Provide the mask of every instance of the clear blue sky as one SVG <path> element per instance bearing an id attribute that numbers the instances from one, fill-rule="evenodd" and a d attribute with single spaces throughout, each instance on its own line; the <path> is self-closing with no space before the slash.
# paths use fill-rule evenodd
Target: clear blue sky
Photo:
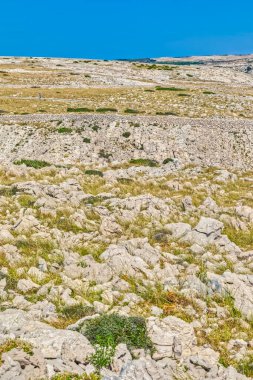
<path id="1" fill-rule="evenodd" d="M 82 0 L 2 0 L 0 11 L 0 55 L 31 56 L 76 57 L 107 59 L 114 58 L 126 58 L 215 54 L 244 53 L 253 53 L 253 0 Z"/>

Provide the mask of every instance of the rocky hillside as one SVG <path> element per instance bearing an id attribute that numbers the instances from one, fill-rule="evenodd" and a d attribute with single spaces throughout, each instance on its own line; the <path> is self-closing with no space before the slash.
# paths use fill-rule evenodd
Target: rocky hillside
<path id="1" fill-rule="evenodd" d="M 105 115 L 100 112 L 48 113 L 16 115 L 8 108 L 0 120 L 0 380 L 245 380 L 253 378 L 253 124 L 251 117 L 214 117 L 198 118 L 157 115 Z M 124 69 L 135 63 L 103 63 Z M 41 81 L 40 70 L 33 78 Z M 98 69 L 91 60 L 87 65 L 93 65 L 98 76 Z M 55 61 L 46 63 L 52 69 Z M 45 66 L 46 59 L 39 62 Z"/>

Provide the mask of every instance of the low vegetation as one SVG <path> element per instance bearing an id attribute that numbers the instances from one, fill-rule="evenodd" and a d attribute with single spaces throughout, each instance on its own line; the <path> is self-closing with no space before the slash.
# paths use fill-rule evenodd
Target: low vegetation
<path id="1" fill-rule="evenodd" d="M 70 128 L 64 127 L 59 128 L 57 131 L 59 132 L 57 133 L 68 134 L 72 132 L 72 129 Z"/>
<path id="2" fill-rule="evenodd" d="M 70 112 L 75 113 L 73 112 L 80 113 L 87 113 L 85 112 L 89 113 L 94 112 L 94 109 L 86 108 L 87 107 L 83 107 L 79 108 L 67 108 L 67 112 Z"/>
<path id="3" fill-rule="evenodd" d="M 137 159 L 132 159 L 128 162 L 132 165 L 137 166 L 142 166 L 157 167 L 158 165 L 158 163 L 154 160 L 148 159 L 144 159 L 141 158 Z"/>
<path id="4" fill-rule="evenodd" d="M 15 163 L 13 164 L 20 165 L 26 165 L 27 167 L 31 167 L 37 169 L 39 169 L 50 166 L 51 164 L 45 161 L 33 160 L 26 159 L 22 159 L 18 161 L 13 162 Z"/>
<path id="5" fill-rule="evenodd" d="M 2 355 L 5 353 L 10 351 L 14 349 L 18 349 L 22 350 L 28 354 L 31 355 L 33 354 L 32 347 L 33 346 L 29 343 L 22 340 L 16 339 L 10 339 L 1 344 L 0 347 L 0 365 L 2 365 Z"/>
<path id="6" fill-rule="evenodd" d="M 101 177 L 103 177 L 103 172 L 97 170 L 93 170 L 89 169 L 91 170 L 86 170 L 85 173 L 87 175 L 93 175 Z"/>
<path id="7" fill-rule="evenodd" d="M 92 358 L 93 364 L 99 369 L 103 367 L 108 367 L 111 363 L 112 358 L 114 354 L 116 346 L 121 343 L 125 343 L 128 347 L 129 350 L 140 348 L 147 350 L 152 350 L 153 346 L 148 336 L 145 320 L 140 317 L 127 317 L 114 314 L 109 315 L 103 315 L 94 319 L 88 320 L 81 328 L 81 333 L 86 336 L 91 343 L 96 347 L 96 351 Z"/>
<path id="8" fill-rule="evenodd" d="M 52 377 L 52 380 L 101 380 L 101 376 L 97 374 L 82 374 L 82 375 L 67 373 L 60 373 L 62 374 L 58 374 Z"/>
<path id="9" fill-rule="evenodd" d="M 109 108 L 98 108 L 97 107 L 96 112 L 101 113 L 114 112 L 118 112 L 118 111 L 117 109 L 108 107 Z"/>

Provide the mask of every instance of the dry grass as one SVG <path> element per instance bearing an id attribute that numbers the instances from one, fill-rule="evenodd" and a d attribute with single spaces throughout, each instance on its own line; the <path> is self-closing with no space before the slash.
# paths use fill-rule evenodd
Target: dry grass
<path id="1" fill-rule="evenodd" d="M 252 102 L 251 97 L 246 101 L 242 94 L 252 96 L 252 90 L 248 87 L 240 86 L 240 89 L 226 84 L 207 82 L 191 78 L 183 73 L 188 73 L 189 68 L 179 67 L 168 70 L 169 87 L 165 82 L 163 87 L 184 89 L 184 91 L 160 91 L 156 84 L 156 79 L 152 77 L 152 72 L 164 72 L 163 67 L 158 65 L 157 70 L 150 70 L 149 65 L 145 65 L 140 69 L 136 70 L 136 66 L 125 63 L 117 64 L 98 62 L 89 62 L 79 61 L 75 63 L 63 61 L 58 64 L 54 61 L 45 63 L 38 60 L 25 59 L 12 62 L 0 62 L 0 82 L 5 86 L 0 88 L 0 110 L 10 113 L 66 113 L 68 108 L 87 108 L 93 110 L 104 108 L 116 108 L 120 114 L 124 114 L 126 109 L 138 110 L 139 113 L 152 115 L 161 114 L 174 114 L 180 116 L 198 117 L 219 116 L 242 117 L 252 117 Z M 112 66 L 122 71 L 122 77 L 127 79 L 137 81 L 138 85 L 131 86 L 125 85 L 121 87 L 115 83 L 110 86 L 105 74 L 107 70 L 114 70 Z M 235 110 L 234 103 L 242 106 Z M 151 87 L 147 89 L 142 83 L 146 86 L 149 82 Z M 207 90 L 212 94 L 207 95 Z M 177 96 L 184 94 L 188 96 Z M 109 71 L 108 75 L 114 72 Z"/>

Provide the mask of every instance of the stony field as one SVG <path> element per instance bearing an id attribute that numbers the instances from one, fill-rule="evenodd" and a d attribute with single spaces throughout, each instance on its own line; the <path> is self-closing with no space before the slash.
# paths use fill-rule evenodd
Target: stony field
<path id="1" fill-rule="evenodd" d="M 252 56 L 202 58 L 198 63 L 193 59 L 166 63 L 114 62 L 82 60 L 0 58 L 0 337 L 0 380 L 253 380 L 253 94 Z"/>

